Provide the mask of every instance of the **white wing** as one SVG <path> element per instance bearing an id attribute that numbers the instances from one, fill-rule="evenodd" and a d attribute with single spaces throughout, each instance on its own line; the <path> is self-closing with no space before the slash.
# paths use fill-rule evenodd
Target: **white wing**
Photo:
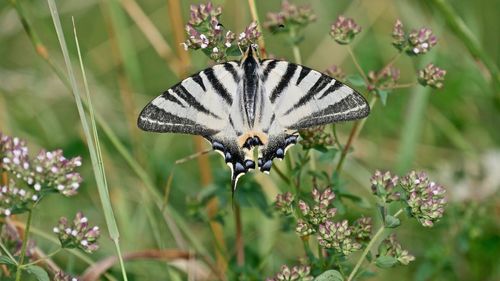
<path id="1" fill-rule="evenodd" d="M 206 69 L 182 81 L 169 89 L 149 103 L 141 112 L 138 119 L 138 127 L 146 131 L 181 133 L 200 135 L 208 138 L 224 130 L 227 125 L 230 111 L 237 90 L 239 77 L 239 67 L 237 63 L 233 62 L 226 62 Z"/>
<path id="2" fill-rule="evenodd" d="M 268 109 L 262 113 L 265 117 L 260 125 L 268 135 L 269 142 L 262 148 L 262 153 L 259 159 L 259 166 L 262 172 L 269 172 L 274 158 L 283 158 L 287 148 L 296 143 L 299 129 L 343 121 L 359 119 L 367 116 L 370 111 L 369 105 L 361 94 L 331 77 L 307 67 L 284 61 L 274 60 L 266 60 L 261 63 L 262 71 L 262 79 L 265 94 L 269 97 L 264 107 Z"/>
<path id="3" fill-rule="evenodd" d="M 339 81 L 329 76 L 304 66 L 299 65 L 284 61 L 270 60 L 265 60 L 262 65 L 267 76 L 264 76 L 265 82 L 264 86 L 269 96 L 269 100 L 276 115 L 275 120 L 284 128 L 294 130 L 331 123 L 342 121 L 353 120 L 366 117 L 370 111 L 368 104 L 362 95 Z"/>

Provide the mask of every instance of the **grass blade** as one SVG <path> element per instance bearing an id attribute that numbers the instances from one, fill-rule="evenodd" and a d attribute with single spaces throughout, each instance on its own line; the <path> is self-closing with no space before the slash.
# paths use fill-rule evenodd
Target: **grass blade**
<path id="1" fill-rule="evenodd" d="M 85 136 L 89 147 L 90 156 L 99 194 L 103 208 L 106 222 L 110 237 L 114 242 L 118 257 L 120 260 L 123 278 L 126 281 L 127 279 L 119 244 L 119 233 L 112 208 L 103 166 L 102 157 L 100 153 L 99 141 L 95 127 L 95 121 L 93 121 L 94 136 L 92 136 L 82 103 L 82 98 L 76 83 L 76 78 L 71 63 L 68 50 L 56 5 L 54 0 L 47 0 L 57 35 L 60 44 L 72 90 L 75 100 Z M 80 60 L 80 64 L 83 69 L 78 42 L 75 31 L 75 39 L 77 43 L 77 48 Z M 91 117 L 93 117 L 93 110 L 89 99 L 89 110 L 91 112 Z M 89 91 L 87 85 L 85 90 Z M 84 72 L 81 73 L 86 77 Z M 86 83 L 86 78 L 83 79 Z"/>

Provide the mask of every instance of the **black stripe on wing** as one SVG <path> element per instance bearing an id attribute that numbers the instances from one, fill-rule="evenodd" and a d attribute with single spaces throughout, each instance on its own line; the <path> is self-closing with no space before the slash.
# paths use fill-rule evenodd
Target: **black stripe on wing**
<path id="1" fill-rule="evenodd" d="M 288 63 L 286 70 L 280 81 L 277 85 L 273 90 L 271 94 L 270 99 L 271 103 L 274 103 L 275 101 L 281 94 L 286 88 L 289 84 L 291 79 L 295 73 L 296 69 L 297 69 L 298 65 L 290 63 Z"/>
<path id="2" fill-rule="evenodd" d="M 296 85 L 299 85 L 304 78 L 311 72 L 311 69 L 307 67 L 303 66 L 301 66 L 301 70 L 298 78 L 296 82 Z"/>
<path id="3" fill-rule="evenodd" d="M 337 102 L 329 106 L 322 110 L 315 112 L 309 116 L 302 119 L 292 126 L 288 129 L 300 129 L 322 125 L 336 122 L 360 119 L 366 117 L 370 112 L 370 108 L 365 98 L 354 90 L 353 92 Z"/>
<path id="4" fill-rule="evenodd" d="M 240 77 L 239 77 L 237 72 L 233 64 L 235 63 L 233 62 L 227 62 L 223 64 L 224 69 L 229 72 L 232 76 L 235 83 L 238 84 L 240 80 Z"/>
<path id="5" fill-rule="evenodd" d="M 332 85 L 318 98 L 321 99 L 325 98 L 325 97 L 339 89 L 339 88 L 343 86 L 343 84 L 337 80 L 336 80 L 333 85 Z"/>
<path id="6" fill-rule="evenodd" d="M 214 69 L 213 68 L 209 68 L 203 71 L 216 93 L 224 99 L 228 105 L 232 105 L 233 101 L 231 94 L 230 94 L 221 82 L 216 76 L 214 73 Z"/>
<path id="7" fill-rule="evenodd" d="M 266 81 L 268 77 L 270 72 L 275 68 L 278 62 L 277 60 L 270 60 L 267 64 L 263 71 L 263 76 L 262 81 L 264 82 Z"/>
<path id="8" fill-rule="evenodd" d="M 290 112 L 299 107 L 304 105 L 314 98 L 315 94 L 316 95 L 324 89 L 324 88 L 334 79 L 330 77 L 325 75 L 321 75 L 323 76 L 319 76 L 316 82 L 302 98 L 300 98 L 298 102 L 285 112 L 285 115 L 289 114 Z"/>
<path id="9" fill-rule="evenodd" d="M 206 88 L 203 81 L 202 77 L 201 77 L 198 72 L 197 74 L 196 74 L 191 77 L 193 80 L 195 82 L 201 87 L 204 92 L 206 92 Z"/>
<path id="10" fill-rule="evenodd" d="M 218 119 L 223 119 L 217 115 L 206 108 L 200 103 L 198 102 L 196 98 L 191 95 L 185 87 L 181 84 L 177 85 L 177 86 L 172 88 L 172 92 L 173 91 L 182 99 L 189 105 L 198 111 L 202 112 L 206 114 L 214 117 Z M 165 92 L 162 96 L 169 95 L 168 90 L 166 94 Z"/>
<path id="11" fill-rule="evenodd" d="M 192 120 L 187 118 L 181 117 L 165 111 L 152 103 L 149 103 L 142 111 L 139 116 L 137 124 L 139 128 L 146 131 L 159 132 L 169 132 L 191 134 L 206 136 L 210 136 L 220 132 L 217 130 L 211 129 Z"/>

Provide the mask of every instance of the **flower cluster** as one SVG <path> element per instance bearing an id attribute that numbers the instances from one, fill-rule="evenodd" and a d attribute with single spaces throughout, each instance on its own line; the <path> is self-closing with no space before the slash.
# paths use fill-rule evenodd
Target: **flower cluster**
<path id="1" fill-rule="evenodd" d="M 393 233 L 386 239 L 380 244 L 378 251 L 380 256 L 390 256 L 395 258 L 400 265 L 408 265 L 410 262 L 415 260 L 415 257 L 406 250 L 402 249 L 401 245 L 396 239 L 396 235 Z"/>
<path id="2" fill-rule="evenodd" d="M 372 223 L 372 219 L 369 217 L 362 217 L 357 220 L 354 223 L 353 228 L 352 226 L 352 231 L 356 240 L 361 241 L 366 241 L 370 239 L 370 237 L 372 230 L 373 225 Z"/>
<path id="3" fill-rule="evenodd" d="M 42 150 L 34 159 L 30 159 L 25 141 L 4 135 L 0 134 L 0 170 L 7 172 L 8 181 L 0 185 L 0 215 L 8 216 L 15 213 L 21 213 L 27 210 L 45 194 L 51 192 L 58 192 L 66 196 L 71 196 L 76 194 L 82 180 L 80 174 L 75 172 L 76 168 L 82 165 L 81 157 L 77 157 L 70 159 L 66 159 L 63 155 L 62 150 L 50 151 Z"/>
<path id="4" fill-rule="evenodd" d="M 377 88 L 391 88 L 396 84 L 400 77 L 400 69 L 391 66 L 383 69 L 379 72 L 371 71 L 368 73 L 368 77 L 369 83 L 367 87 L 368 90 L 371 91 L 375 90 Z"/>
<path id="5" fill-rule="evenodd" d="M 261 35 L 259 31 L 258 32 L 258 27 L 256 22 L 252 22 L 245 30 L 245 31 L 239 34 L 238 39 L 238 43 L 240 47 L 244 50 L 245 49 L 250 45 L 255 43 L 259 36 Z"/>
<path id="6" fill-rule="evenodd" d="M 405 51 L 409 55 L 419 55 L 424 54 L 431 50 L 437 43 L 437 38 L 430 29 L 426 28 L 421 28 L 417 30 L 414 30 L 407 34 L 404 31 L 402 22 L 400 20 L 396 20 L 393 29 L 392 38 L 393 36 L 393 44 L 397 49 L 401 51 Z"/>
<path id="7" fill-rule="evenodd" d="M 275 205 L 276 209 L 282 213 L 284 215 L 289 215 L 293 213 L 293 208 L 294 196 L 289 192 L 287 192 L 283 194 L 278 194 L 276 197 Z"/>
<path id="8" fill-rule="evenodd" d="M 79 279 L 72 276 L 62 271 L 58 271 L 54 276 L 54 281 L 78 281 Z"/>
<path id="9" fill-rule="evenodd" d="M 97 250 L 99 246 L 97 241 L 100 235 L 99 227 L 95 226 L 93 227 L 89 227 L 88 220 L 83 214 L 82 212 L 78 212 L 75 217 L 72 224 L 70 225 L 66 217 L 61 217 L 58 226 L 53 228 L 53 232 L 57 234 L 63 248 L 77 248 L 87 252 L 91 253 Z"/>
<path id="10" fill-rule="evenodd" d="M 299 132 L 301 136 L 300 144 L 302 145 L 304 149 L 309 149 L 320 146 L 322 147 L 329 146 L 333 145 L 334 141 L 332 134 L 325 132 L 325 125 L 314 127 L 300 130 Z"/>
<path id="11" fill-rule="evenodd" d="M 356 35 L 361 32 L 361 27 L 351 18 L 347 18 L 341 15 L 342 16 L 338 16 L 336 22 L 331 25 L 331 29 L 330 34 L 337 43 L 342 44 L 349 44 L 353 40 Z"/>
<path id="12" fill-rule="evenodd" d="M 429 86 L 433 88 L 439 89 L 443 87 L 444 78 L 446 74 L 446 70 L 440 69 L 439 67 L 435 66 L 431 63 L 430 63 L 423 69 L 419 71 L 418 76 L 418 81 L 421 85 L 425 86 Z"/>
<path id="13" fill-rule="evenodd" d="M 283 0 L 282 3 L 281 11 L 267 14 L 267 21 L 263 24 L 265 28 L 269 29 L 273 33 L 285 32 L 289 32 L 293 28 L 301 28 L 316 20 L 316 17 L 311 8 L 307 6 L 298 6 L 291 4 L 287 0 Z"/>
<path id="14" fill-rule="evenodd" d="M 399 177 L 397 175 L 393 175 L 388 171 L 383 173 L 377 169 L 370 179 L 372 192 L 384 202 L 387 203 L 400 200 L 401 194 L 395 189 L 398 185 L 399 181 Z"/>
<path id="15" fill-rule="evenodd" d="M 260 34 L 257 28 L 257 24 L 254 22 L 249 25 L 244 32 L 240 33 L 237 46 L 234 42 L 236 38 L 235 33 L 229 30 L 225 30 L 225 27 L 221 24 L 219 19 L 222 13 L 222 7 L 218 6 L 214 6 L 210 1 L 207 4 L 191 5 L 191 16 L 185 28 L 188 38 L 183 44 L 185 50 L 192 49 L 196 50 L 200 49 L 212 59 L 218 62 L 226 60 L 228 56 L 240 54 L 238 45 L 243 49 L 249 45 L 255 43 Z"/>
<path id="16" fill-rule="evenodd" d="M 298 220 L 298 224 L 296 230 L 299 235 L 304 236 L 309 235 L 315 232 L 318 227 L 329 220 L 332 220 L 335 215 L 337 211 L 336 208 L 331 207 L 331 204 L 335 197 L 335 195 L 332 190 L 328 188 L 322 193 L 317 189 L 315 187 L 312 191 L 312 196 L 315 203 L 312 207 L 302 200 L 299 200 L 298 204 L 299 208 L 302 218 Z"/>
<path id="17" fill-rule="evenodd" d="M 345 80 L 346 75 L 342 68 L 341 67 L 336 65 L 332 65 L 327 69 L 325 71 L 326 74 L 333 77 L 337 80 Z"/>
<path id="18" fill-rule="evenodd" d="M 326 223 L 319 226 L 319 231 L 318 242 L 323 248 L 332 249 L 346 256 L 360 249 L 361 249 L 362 245 L 355 240 L 353 229 L 349 224 L 347 220 L 342 221 L 338 222 L 327 221 Z"/>
<path id="19" fill-rule="evenodd" d="M 423 172 L 418 172 L 412 171 L 402 178 L 400 183 L 403 189 L 406 193 L 406 202 L 412 215 L 424 226 L 431 227 L 443 216 L 446 200 L 444 196 L 446 190 L 441 185 L 429 180 L 427 174 Z"/>
<path id="20" fill-rule="evenodd" d="M 267 278 L 266 281 L 312 281 L 313 277 L 310 272 L 311 270 L 312 269 L 308 266 L 304 265 L 295 266 L 291 269 L 286 265 L 282 265 L 280 270 L 281 271 L 277 273 L 275 277 L 271 278 Z"/>

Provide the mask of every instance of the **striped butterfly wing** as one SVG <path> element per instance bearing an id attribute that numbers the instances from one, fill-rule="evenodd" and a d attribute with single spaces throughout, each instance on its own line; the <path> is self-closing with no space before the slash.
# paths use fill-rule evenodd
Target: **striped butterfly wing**
<path id="1" fill-rule="evenodd" d="M 260 168 L 264 171 L 269 170 L 275 157 L 283 158 L 285 150 L 296 142 L 299 129 L 343 121 L 360 119 L 365 117 L 370 113 L 370 108 L 364 97 L 356 91 L 333 78 L 307 67 L 284 61 L 274 60 L 266 60 L 262 62 L 264 87 L 269 99 L 267 107 L 273 112 L 269 121 L 269 144 L 263 148 L 261 160 L 259 160 Z"/>
<path id="2" fill-rule="evenodd" d="M 138 119 L 138 127 L 146 131 L 180 133 L 199 135 L 208 138 L 221 132 L 227 126 L 228 118 L 233 100 L 233 96 L 236 92 L 237 87 L 236 78 L 231 76 L 237 75 L 236 68 L 237 64 L 233 62 L 213 66 L 185 79 L 172 87 L 159 96 L 152 100 L 141 112 Z"/>
<path id="3" fill-rule="evenodd" d="M 138 119 L 138 127 L 144 131 L 179 133 L 201 135 L 211 143 L 215 151 L 223 155 L 226 163 L 232 170 L 233 189 L 236 184 L 237 178 L 255 166 L 254 162 L 250 160 L 238 143 L 238 136 L 242 134 L 244 127 L 239 116 L 241 111 L 238 106 L 240 82 L 242 75 L 242 70 L 237 62 L 226 62 L 206 69 L 178 83 L 150 102 L 141 112 Z"/>

